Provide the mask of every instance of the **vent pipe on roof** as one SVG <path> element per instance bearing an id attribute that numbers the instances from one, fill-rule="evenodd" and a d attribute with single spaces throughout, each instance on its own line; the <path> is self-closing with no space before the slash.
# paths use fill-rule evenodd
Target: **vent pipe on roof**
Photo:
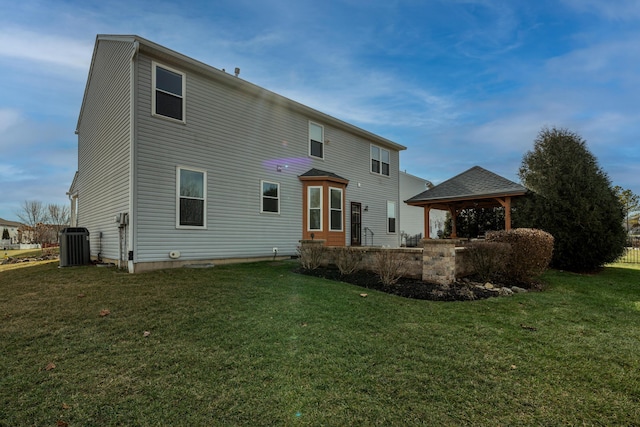
<path id="1" fill-rule="evenodd" d="M 235 67 L 235 76 L 238 77 L 240 73 L 240 69 L 239 67 Z"/>

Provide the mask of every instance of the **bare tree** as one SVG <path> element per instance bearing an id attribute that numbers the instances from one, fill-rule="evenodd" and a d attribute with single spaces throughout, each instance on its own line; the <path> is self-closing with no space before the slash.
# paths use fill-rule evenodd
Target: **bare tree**
<path id="1" fill-rule="evenodd" d="M 48 222 L 51 229 L 55 234 L 52 241 L 58 242 L 59 238 L 59 232 L 64 228 L 68 226 L 70 222 L 70 211 L 69 206 L 65 205 L 50 204 L 47 206 L 48 216 Z"/>
<path id="2" fill-rule="evenodd" d="M 626 230 L 629 234 L 631 218 L 630 215 L 635 212 L 640 208 L 640 197 L 628 189 L 624 189 L 619 186 L 615 186 L 614 190 L 619 199 L 621 204 L 622 204 L 625 215 L 626 223 Z"/>
<path id="3" fill-rule="evenodd" d="M 42 202 L 33 200 L 31 201 L 24 201 L 19 211 L 15 212 L 17 216 L 26 227 L 25 233 L 27 231 L 30 240 L 36 243 L 41 243 L 42 241 L 44 228 L 41 225 L 47 221 L 47 213 Z"/>

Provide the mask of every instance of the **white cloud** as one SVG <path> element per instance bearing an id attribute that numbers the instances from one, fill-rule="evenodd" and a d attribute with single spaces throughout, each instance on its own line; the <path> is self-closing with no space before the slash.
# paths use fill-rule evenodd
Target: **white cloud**
<path id="1" fill-rule="evenodd" d="M 640 17 L 640 3 L 636 0 L 617 0 L 613 1 L 607 0 L 563 0 L 563 2 L 572 8 L 581 12 L 589 13 L 612 20 L 622 21 L 629 20 L 634 20 Z"/>
<path id="2" fill-rule="evenodd" d="M 13 109 L 0 109 L 0 147 L 3 147 L 3 141 L 6 139 L 1 137 L 7 131 L 21 121 L 21 115 L 17 110 Z"/>
<path id="3" fill-rule="evenodd" d="M 24 30 L 19 28 L 6 27 L 0 30 L 0 56 L 30 61 L 76 69 L 87 70 L 90 62 L 90 57 L 92 46 L 71 38 L 50 34 Z"/>

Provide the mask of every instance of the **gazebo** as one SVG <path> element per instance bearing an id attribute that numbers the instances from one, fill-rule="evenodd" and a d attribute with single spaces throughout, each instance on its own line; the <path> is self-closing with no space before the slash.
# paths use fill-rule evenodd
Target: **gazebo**
<path id="1" fill-rule="evenodd" d="M 424 220 L 425 238 L 430 239 L 429 215 L 431 209 L 445 210 L 450 212 L 452 219 L 452 231 L 451 238 L 457 238 L 456 222 L 457 216 L 463 209 L 472 208 L 486 208 L 505 207 L 505 230 L 511 229 L 511 204 L 513 199 L 525 195 L 527 191 L 525 187 L 478 166 L 474 166 L 470 169 L 419 194 L 405 201 L 408 205 L 424 207 Z"/>

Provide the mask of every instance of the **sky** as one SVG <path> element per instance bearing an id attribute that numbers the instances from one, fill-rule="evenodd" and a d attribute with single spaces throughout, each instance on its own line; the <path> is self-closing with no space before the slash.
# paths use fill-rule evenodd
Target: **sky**
<path id="1" fill-rule="evenodd" d="M 68 205 L 67 193 L 77 167 L 77 124 L 96 34 L 135 34 L 220 69 L 241 68 L 241 78 L 408 147 L 401 154 L 400 169 L 437 184 L 477 165 L 519 183 L 518 171 L 524 154 L 532 149 L 536 136 L 545 127 L 565 128 L 581 136 L 613 184 L 640 194 L 640 4 L 637 0 L 244 0 L 166 1 L 162 0 L 0 0 L 0 219 L 16 220 L 25 200 Z"/>

